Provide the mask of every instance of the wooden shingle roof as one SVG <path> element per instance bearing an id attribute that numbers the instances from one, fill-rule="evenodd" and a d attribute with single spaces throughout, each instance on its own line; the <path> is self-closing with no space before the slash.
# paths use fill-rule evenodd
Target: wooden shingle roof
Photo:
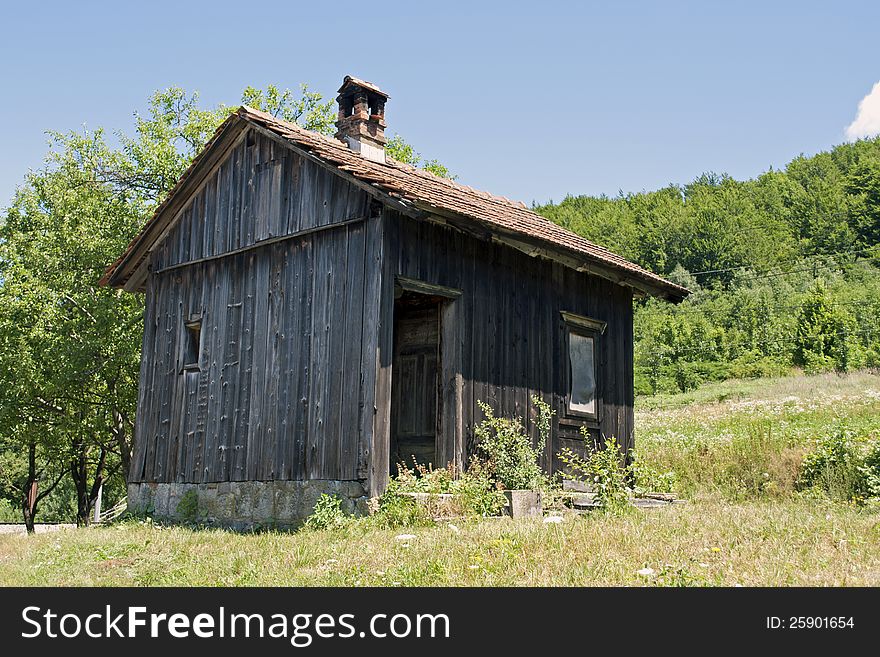
<path id="1" fill-rule="evenodd" d="M 385 163 L 371 161 L 350 150 L 344 143 L 246 106 L 241 106 L 220 128 L 126 251 L 105 273 L 101 283 L 122 286 L 147 256 L 151 246 L 150 233 L 156 241 L 161 232 L 150 228 L 158 220 L 230 123 L 240 120 L 285 141 L 298 150 L 304 151 L 367 185 L 384 197 L 393 199 L 406 211 L 415 216 L 436 215 L 452 219 L 460 218 L 486 229 L 490 234 L 530 252 L 559 260 L 572 267 L 598 274 L 653 295 L 677 301 L 688 295 L 689 291 L 564 228 L 533 212 L 521 203 L 483 192 L 388 158 Z"/>

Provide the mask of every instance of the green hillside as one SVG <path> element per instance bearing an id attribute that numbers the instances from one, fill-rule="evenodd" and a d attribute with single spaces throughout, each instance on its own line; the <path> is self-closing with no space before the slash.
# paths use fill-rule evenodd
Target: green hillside
<path id="1" fill-rule="evenodd" d="M 724 175 L 704 174 L 691 183 L 614 197 L 568 196 L 563 202 L 535 207 L 538 212 L 564 226 L 690 288 L 694 294 L 678 307 L 650 300 L 639 302 L 635 319 L 637 392 L 642 394 L 693 388 L 703 381 L 784 373 L 794 366 L 810 372 L 855 369 L 880 363 L 880 137 L 841 145 L 811 157 L 797 157 L 782 171 L 771 170 L 752 180 L 738 181 Z"/>

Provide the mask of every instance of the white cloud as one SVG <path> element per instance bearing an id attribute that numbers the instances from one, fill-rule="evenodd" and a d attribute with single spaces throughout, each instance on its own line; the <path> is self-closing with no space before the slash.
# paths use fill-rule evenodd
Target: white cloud
<path id="1" fill-rule="evenodd" d="M 857 114 L 855 119 L 846 129 L 846 137 L 851 141 L 880 134 L 880 82 L 877 82 L 869 93 L 859 102 Z"/>

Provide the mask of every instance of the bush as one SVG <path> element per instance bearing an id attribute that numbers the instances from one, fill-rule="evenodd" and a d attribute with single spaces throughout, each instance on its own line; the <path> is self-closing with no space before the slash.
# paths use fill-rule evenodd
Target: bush
<path id="1" fill-rule="evenodd" d="M 539 436 L 538 444 L 534 447 L 520 419 L 502 418 L 496 417 L 486 402 L 478 402 L 486 418 L 475 427 L 474 432 L 479 442 L 479 448 L 487 456 L 489 472 L 494 480 L 508 490 L 527 489 L 545 489 L 548 485 L 548 480 L 539 463 L 550 432 L 550 424 L 553 413 L 547 403 L 537 396 L 533 396 L 532 400 L 538 411 L 537 427 Z"/>
<path id="2" fill-rule="evenodd" d="M 483 516 L 498 515 L 506 500 L 493 481 L 487 465 L 475 457 L 467 471 L 457 474 L 454 466 L 434 469 L 416 463 L 412 471 L 402 464 L 398 465 L 398 474 L 392 481 L 395 494 L 410 493 L 449 494 L 454 496 L 448 507 L 434 509 L 439 513 L 445 512 L 449 514 Z"/>
<path id="3" fill-rule="evenodd" d="M 629 467 L 632 481 L 636 491 L 640 494 L 651 492 L 660 493 L 673 493 L 678 479 L 675 471 L 671 470 L 663 471 L 648 463 L 635 452 L 631 452 L 632 459 Z"/>
<path id="4" fill-rule="evenodd" d="M 734 378 L 743 379 L 750 379 L 768 377 L 778 377 L 788 375 L 791 371 L 792 367 L 772 357 L 762 357 L 750 352 L 739 357 L 730 364 L 730 376 Z"/>
<path id="5" fill-rule="evenodd" d="M 342 510 L 341 505 L 342 500 L 334 495 L 322 494 L 316 503 L 313 513 L 307 518 L 304 524 L 304 528 L 310 530 L 327 530 L 340 529 L 350 522 L 351 518 Z"/>
<path id="6" fill-rule="evenodd" d="M 411 497 L 400 494 L 406 491 L 398 478 L 392 478 L 386 490 L 376 502 L 375 507 L 371 509 L 372 513 L 368 520 L 370 524 L 385 529 L 392 529 L 400 527 L 410 527 L 431 525 L 433 521 L 427 509 Z"/>
<path id="7" fill-rule="evenodd" d="M 453 481 L 450 490 L 456 497 L 456 506 L 464 515 L 489 516 L 498 515 L 506 503 L 506 498 L 497 488 L 492 480 L 488 467 L 478 459 L 473 459 L 467 472 L 463 473 L 461 477 Z"/>
<path id="8" fill-rule="evenodd" d="M 606 438 L 603 448 L 590 452 L 592 441 L 587 430 L 582 427 L 581 432 L 584 438 L 587 457 L 583 458 L 568 448 L 564 448 L 559 455 L 560 460 L 567 466 L 570 476 L 590 487 L 595 496 L 594 500 L 604 512 L 618 513 L 629 507 L 629 489 L 627 485 L 628 469 L 622 464 L 623 458 L 616 440 L 612 438 Z"/>
<path id="9" fill-rule="evenodd" d="M 818 441 L 815 449 L 804 458 L 798 482 L 799 488 L 816 490 L 833 499 L 862 503 L 866 498 L 880 496 L 880 441 L 874 440 L 858 439 L 851 430 L 842 429 Z"/>

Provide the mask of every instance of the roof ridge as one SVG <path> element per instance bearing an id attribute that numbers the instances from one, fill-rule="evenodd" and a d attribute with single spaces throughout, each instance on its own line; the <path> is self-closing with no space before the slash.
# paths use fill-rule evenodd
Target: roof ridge
<path id="1" fill-rule="evenodd" d="M 625 272 L 624 277 L 613 276 L 631 286 L 674 299 L 686 296 L 690 291 L 638 265 L 539 214 L 522 203 L 462 184 L 387 156 L 383 162 L 375 162 L 362 157 L 343 142 L 247 105 L 241 105 L 230 113 L 166 198 L 159 206 L 117 262 L 109 267 L 102 281 L 114 284 L 127 281 L 132 272 L 128 263 L 135 249 L 140 249 L 138 265 L 153 246 L 145 241 L 149 229 L 213 145 L 221 132 L 233 118 L 262 127 L 295 146 L 381 191 L 411 204 L 459 215 L 504 231 L 510 232 L 548 244 L 561 257 L 567 252 L 585 260 L 584 265 L 588 270 L 591 262 Z M 120 269 L 130 271 L 127 275 L 119 273 Z"/>

